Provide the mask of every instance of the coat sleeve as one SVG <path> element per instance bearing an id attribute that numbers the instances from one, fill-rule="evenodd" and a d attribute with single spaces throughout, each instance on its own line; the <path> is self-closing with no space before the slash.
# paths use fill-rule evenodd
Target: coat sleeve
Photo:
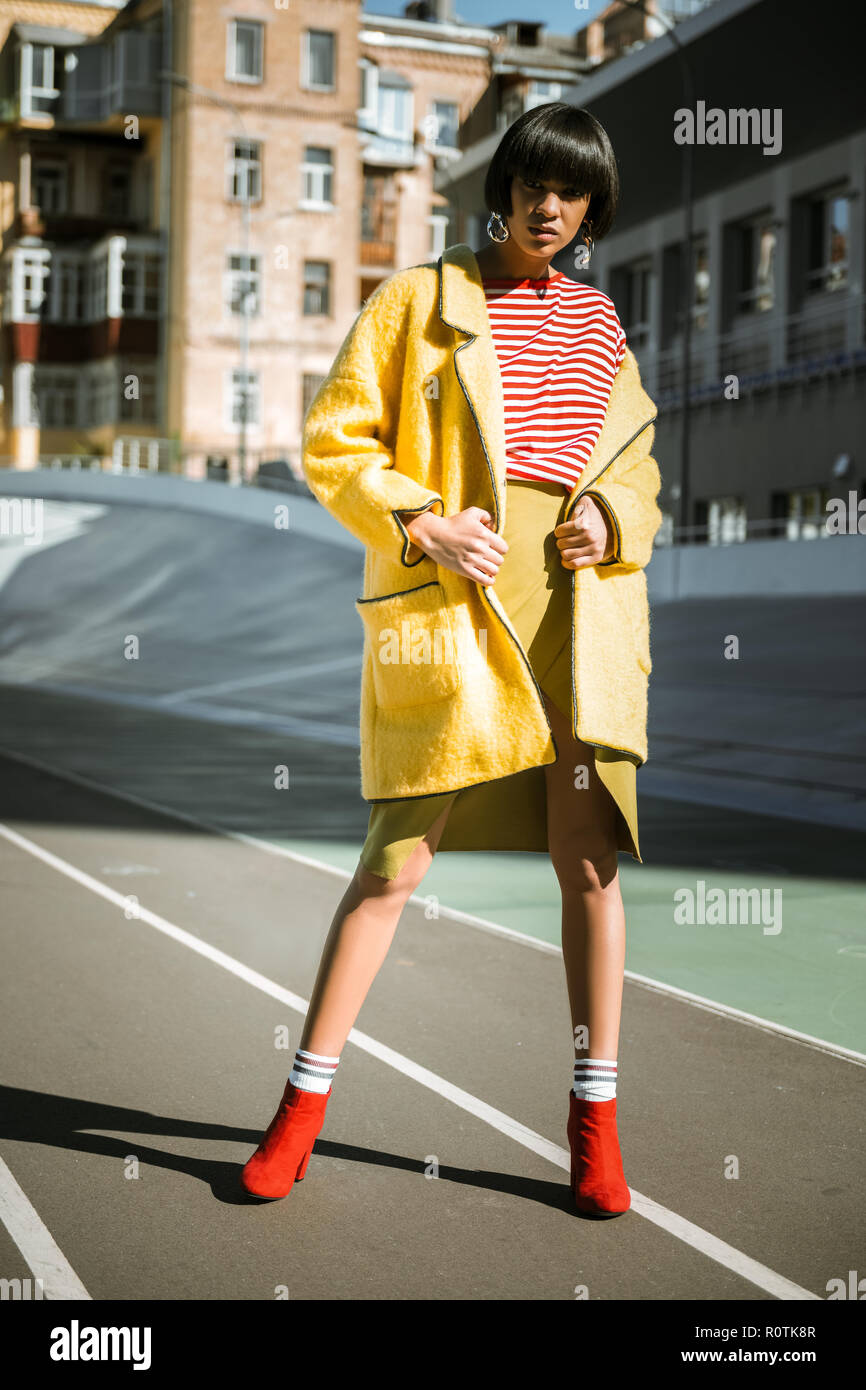
<path id="1" fill-rule="evenodd" d="M 661 487 L 660 469 L 651 454 L 655 431 L 651 423 L 611 466 L 599 480 L 587 489 L 586 495 L 593 497 L 608 514 L 616 537 L 616 546 L 613 556 L 599 564 L 599 568 L 617 565 L 630 570 L 644 568 L 652 557 L 654 539 L 664 519 L 657 500 Z M 639 375 L 636 363 L 628 358 L 623 370 L 634 371 L 639 386 Z M 652 401 L 644 394 L 648 406 L 647 415 L 652 414 Z"/>
<path id="2" fill-rule="evenodd" d="M 405 361 L 407 287 L 397 274 L 377 288 L 345 339 L 330 372 L 313 399 L 305 420 L 302 449 L 302 470 L 312 493 L 328 511 L 366 546 L 409 568 L 426 558 L 405 529 L 413 516 L 432 508 L 444 515 L 443 497 L 395 468 L 392 444 L 396 431 Z"/>

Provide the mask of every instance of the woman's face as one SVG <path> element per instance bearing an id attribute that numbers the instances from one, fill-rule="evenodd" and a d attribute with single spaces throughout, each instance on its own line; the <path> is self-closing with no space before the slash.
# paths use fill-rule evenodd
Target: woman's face
<path id="1" fill-rule="evenodd" d="M 505 219 L 512 237 L 519 248 L 530 256 L 552 257 L 570 243 L 575 237 L 585 217 L 591 197 L 578 188 L 553 181 L 542 182 L 514 175 L 511 186 L 512 214 Z M 541 227 L 554 233 L 537 235 Z"/>

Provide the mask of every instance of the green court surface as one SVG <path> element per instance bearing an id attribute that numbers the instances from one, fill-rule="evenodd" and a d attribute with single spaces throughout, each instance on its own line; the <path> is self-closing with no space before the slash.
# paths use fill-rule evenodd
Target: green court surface
<path id="1" fill-rule="evenodd" d="M 862 887 L 857 883 L 717 869 L 656 868 L 621 854 L 619 868 L 627 926 L 627 970 L 855 1051 L 866 1051 L 866 919 Z M 546 855 L 443 852 L 435 857 L 417 895 L 434 913 L 438 907 L 464 913 L 558 946 L 560 940 L 561 909 L 558 883 Z M 722 888 L 727 904 L 730 890 L 764 890 L 769 913 L 760 921 L 678 923 L 675 919 L 675 894 L 686 888 L 697 894 L 701 878 L 706 892 Z M 293 854 L 322 861 L 352 874 L 361 845 L 305 840 L 277 841 Z M 798 824 L 800 835 L 809 828 Z"/>

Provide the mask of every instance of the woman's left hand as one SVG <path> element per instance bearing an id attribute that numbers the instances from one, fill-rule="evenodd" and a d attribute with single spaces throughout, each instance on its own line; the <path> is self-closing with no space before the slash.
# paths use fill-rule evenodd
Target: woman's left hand
<path id="1" fill-rule="evenodd" d="M 572 517 L 567 521 L 557 526 L 554 531 L 563 566 L 572 569 L 594 565 L 610 558 L 615 552 L 615 536 L 606 511 L 591 496 L 585 496 L 579 503 Z"/>

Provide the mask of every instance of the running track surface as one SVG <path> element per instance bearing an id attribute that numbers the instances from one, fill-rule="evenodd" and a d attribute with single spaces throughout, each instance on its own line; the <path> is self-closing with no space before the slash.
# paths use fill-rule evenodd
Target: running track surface
<path id="1" fill-rule="evenodd" d="M 237 1196 L 236 1177 L 278 1102 L 331 916 L 356 859 L 367 811 L 356 792 L 356 750 L 332 731 L 352 724 L 352 641 L 249 605 L 256 579 L 239 566 L 243 539 L 252 565 L 251 528 L 185 517 L 183 559 L 172 516 L 131 528 L 132 509 L 112 508 L 76 532 L 77 555 L 58 541 L 71 582 L 58 591 L 49 547 L 16 566 L 3 591 L 5 642 L 0 870 L 5 888 L 5 1084 L 0 1204 L 14 1237 L 0 1233 L 3 1278 L 43 1269 L 55 1297 L 271 1299 L 280 1284 L 295 1298 L 570 1298 L 585 1284 L 591 1298 L 726 1299 L 826 1297 L 827 1281 L 857 1267 L 863 1234 L 853 1202 L 863 1158 L 855 1116 L 864 1070 L 858 1061 L 637 982 L 641 974 L 856 1051 L 862 961 L 862 835 L 855 829 L 668 798 L 642 800 L 643 867 L 620 859 L 630 929 L 619 1080 L 620 1134 L 635 1210 L 612 1223 L 587 1222 L 572 1211 L 564 1146 L 571 1053 L 561 958 L 554 882 L 543 856 L 440 856 L 411 904 L 346 1050 L 309 1175 L 286 1202 L 253 1208 Z M 784 930 L 768 936 L 758 926 L 673 928 L 671 890 L 697 881 L 784 888 Z M 148 635 L 147 663 L 120 664 L 109 638 L 132 631 Z M 831 823 L 835 808 L 813 765 L 799 768 L 800 789 Z M 309 554 L 285 584 L 303 612 L 316 572 Z M 653 616 L 673 649 L 682 644 L 682 614 L 672 607 Z M 273 791 L 273 767 L 282 761 L 295 772 L 288 794 Z M 460 919 L 460 912 L 537 938 L 510 937 Z M 122 585 L 105 574 L 125 546 Z M 778 794 L 779 758 L 767 774 L 767 798 Z M 208 833 L 201 824 L 219 825 L 250 840 Z M 281 683 L 280 666 L 309 676 Z M 220 692 L 241 671 L 249 684 Z M 288 1049 L 274 1047 L 285 1024 Z"/>

